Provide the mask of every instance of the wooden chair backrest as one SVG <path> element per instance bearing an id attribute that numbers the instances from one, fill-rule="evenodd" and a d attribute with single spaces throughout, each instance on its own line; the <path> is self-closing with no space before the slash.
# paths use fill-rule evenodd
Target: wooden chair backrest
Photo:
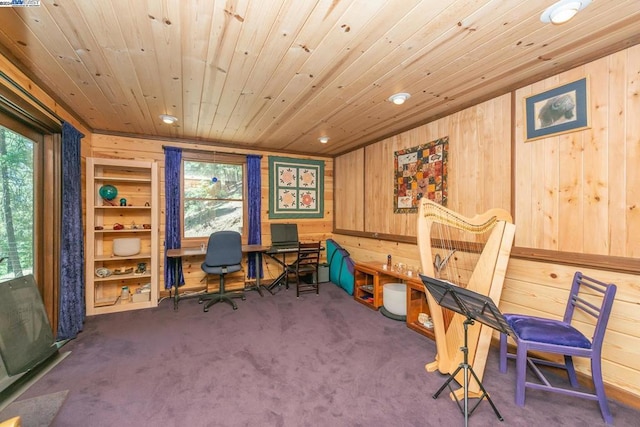
<path id="1" fill-rule="evenodd" d="M 299 269 L 318 268 L 321 248 L 320 242 L 316 242 L 312 243 L 299 243 L 297 265 Z"/>

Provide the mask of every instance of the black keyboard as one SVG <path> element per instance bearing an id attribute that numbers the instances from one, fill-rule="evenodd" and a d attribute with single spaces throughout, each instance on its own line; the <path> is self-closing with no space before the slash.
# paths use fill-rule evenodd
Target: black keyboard
<path id="1" fill-rule="evenodd" d="M 297 246 L 289 247 L 281 247 L 273 246 L 267 250 L 266 253 L 270 254 L 279 253 L 286 253 L 295 252 L 299 251 Z"/>
<path id="2" fill-rule="evenodd" d="M 290 253 L 299 251 L 297 246 L 289 247 L 284 247 L 272 246 L 265 253 L 269 254 L 286 253 Z M 313 249 L 304 249 L 303 247 L 302 251 L 313 251 Z M 320 246 L 320 250 L 324 250 L 324 246 Z"/>

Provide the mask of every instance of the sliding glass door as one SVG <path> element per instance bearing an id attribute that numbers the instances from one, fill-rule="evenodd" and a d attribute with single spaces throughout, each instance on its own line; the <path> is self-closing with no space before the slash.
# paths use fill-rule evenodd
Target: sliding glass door
<path id="1" fill-rule="evenodd" d="M 35 210 L 37 206 L 35 195 L 36 172 L 34 167 L 38 145 L 34 140 L 5 126 L 0 126 L 0 283 L 15 277 L 36 273 L 36 243 Z"/>

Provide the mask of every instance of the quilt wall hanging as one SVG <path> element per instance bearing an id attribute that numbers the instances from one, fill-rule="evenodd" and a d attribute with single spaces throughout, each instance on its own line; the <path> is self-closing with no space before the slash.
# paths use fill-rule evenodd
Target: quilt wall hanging
<path id="1" fill-rule="evenodd" d="M 394 152 L 394 213 L 413 213 L 418 211 L 418 202 L 423 196 L 444 206 L 447 206 L 447 165 L 449 136 L 418 146 Z"/>
<path id="2" fill-rule="evenodd" d="M 269 156 L 269 219 L 298 218 L 321 218 L 325 215 L 323 211 L 324 191 L 324 161 L 311 160 Z"/>

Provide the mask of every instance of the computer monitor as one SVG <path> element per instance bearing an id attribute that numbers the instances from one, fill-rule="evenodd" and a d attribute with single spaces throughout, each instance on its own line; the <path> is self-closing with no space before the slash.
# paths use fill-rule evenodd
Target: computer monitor
<path id="1" fill-rule="evenodd" d="M 297 246 L 299 242 L 298 237 L 298 233 L 297 224 L 271 224 L 271 236 L 272 246 Z"/>

